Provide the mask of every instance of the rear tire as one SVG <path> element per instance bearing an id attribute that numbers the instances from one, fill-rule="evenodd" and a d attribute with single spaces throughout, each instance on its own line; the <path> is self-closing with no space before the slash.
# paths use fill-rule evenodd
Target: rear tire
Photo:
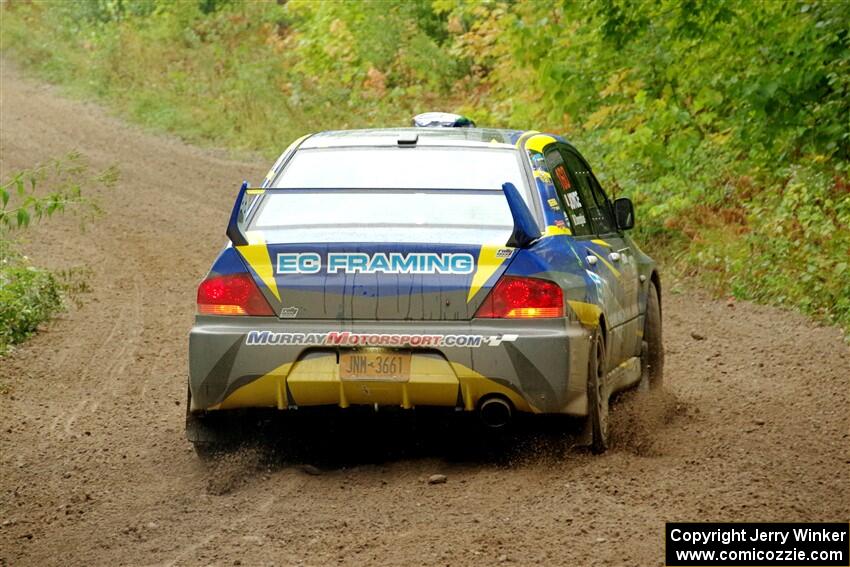
<path id="1" fill-rule="evenodd" d="M 222 416 L 200 412 L 191 412 L 191 392 L 187 387 L 187 394 L 185 428 L 186 438 L 192 443 L 196 453 L 201 459 L 205 460 L 213 458 L 227 448 L 228 443 Z"/>
<path id="2" fill-rule="evenodd" d="M 606 369 L 605 342 L 600 329 L 597 329 L 592 336 L 591 341 L 588 368 L 587 397 L 588 401 L 588 427 L 590 431 L 590 449 L 595 454 L 605 453 L 609 445 L 609 397 L 605 379 Z"/>
<path id="3" fill-rule="evenodd" d="M 660 303 L 655 283 L 651 281 L 648 287 L 642 351 L 641 356 L 641 367 L 642 371 L 641 390 L 659 389 L 663 383 L 663 377 L 664 355 L 662 337 L 662 327 Z"/>

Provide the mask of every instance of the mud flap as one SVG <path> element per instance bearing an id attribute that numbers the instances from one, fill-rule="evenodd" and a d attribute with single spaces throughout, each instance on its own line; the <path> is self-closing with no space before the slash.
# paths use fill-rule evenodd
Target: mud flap
<path id="1" fill-rule="evenodd" d="M 226 443 L 230 436 L 224 435 L 223 419 L 225 416 L 203 412 L 191 412 L 191 392 L 187 387 L 187 393 L 185 427 L 185 433 L 187 440 L 194 444 L 196 448 L 203 447 L 212 448 L 220 446 Z"/>

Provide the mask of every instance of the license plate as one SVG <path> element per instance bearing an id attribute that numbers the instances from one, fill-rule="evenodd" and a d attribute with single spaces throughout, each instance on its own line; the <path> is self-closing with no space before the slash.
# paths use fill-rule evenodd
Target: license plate
<path id="1" fill-rule="evenodd" d="M 340 354 L 340 377 L 344 380 L 367 380 L 404 382 L 409 380 L 410 374 L 410 364 L 411 354 L 407 352 L 380 350 L 358 350 L 356 351 L 345 351 Z"/>

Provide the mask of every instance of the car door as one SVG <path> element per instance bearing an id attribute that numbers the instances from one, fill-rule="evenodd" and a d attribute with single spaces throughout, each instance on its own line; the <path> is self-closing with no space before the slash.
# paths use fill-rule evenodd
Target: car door
<path id="1" fill-rule="evenodd" d="M 573 241 L 573 245 L 590 277 L 596 284 L 596 292 L 603 305 L 608 328 L 610 328 L 624 317 L 619 311 L 619 303 L 616 298 L 617 289 L 611 284 L 612 276 L 610 271 L 598 256 L 599 244 L 593 244 L 598 239 L 591 220 L 590 209 L 587 205 L 590 193 L 582 191 L 575 174 L 568 171 L 564 153 L 559 146 L 554 144 L 546 150 L 546 161 L 557 193 L 570 225 Z M 617 354 L 609 355 L 609 362 L 618 361 Z"/>
<path id="2" fill-rule="evenodd" d="M 578 237 L 584 247 L 590 270 L 598 275 L 605 291 L 606 311 L 608 316 L 609 338 L 608 342 L 609 360 L 612 364 L 617 364 L 639 354 L 640 338 L 638 332 L 638 276 L 635 255 L 624 236 L 617 228 L 613 213 L 613 207 L 584 159 L 573 148 L 560 144 L 559 149 L 590 226 L 591 234 Z"/>

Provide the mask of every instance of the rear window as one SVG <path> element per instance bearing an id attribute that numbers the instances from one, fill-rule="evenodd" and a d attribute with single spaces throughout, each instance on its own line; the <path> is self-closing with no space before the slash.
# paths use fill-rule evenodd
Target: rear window
<path id="1" fill-rule="evenodd" d="M 331 242 L 443 243 L 482 244 L 507 242 L 513 226 L 510 210 L 502 191 L 462 190 L 458 191 L 432 190 L 293 189 L 263 194 L 252 212 L 247 230 L 259 232 L 267 242 L 288 243 L 300 242 L 319 243 Z"/>
<path id="2" fill-rule="evenodd" d="M 400 189 L 500 189 L 503 183 L 512 182 L 527 199 L 527 190 L 518 152 L 512 149 L 451 147 L 420 147 L 413 148 L 381 147 L 303 149 L 296 152 L 292 159 L 269 186 L 283 188 Z"/>
<path id="3" fill-rule="evenodd" d="M 422 227 L 435 228 L 444 227 L 511 228 L 513 224 L 511 214 L 504 195 L 501 191 L 463 191 L 459 192 L 408 190 L 365 191 L 357 190 L 323 189 L 273 193 L 265 195 L 251 221 L 248 229 L 333 227 L 337 228 L 354 227 Z"/>

